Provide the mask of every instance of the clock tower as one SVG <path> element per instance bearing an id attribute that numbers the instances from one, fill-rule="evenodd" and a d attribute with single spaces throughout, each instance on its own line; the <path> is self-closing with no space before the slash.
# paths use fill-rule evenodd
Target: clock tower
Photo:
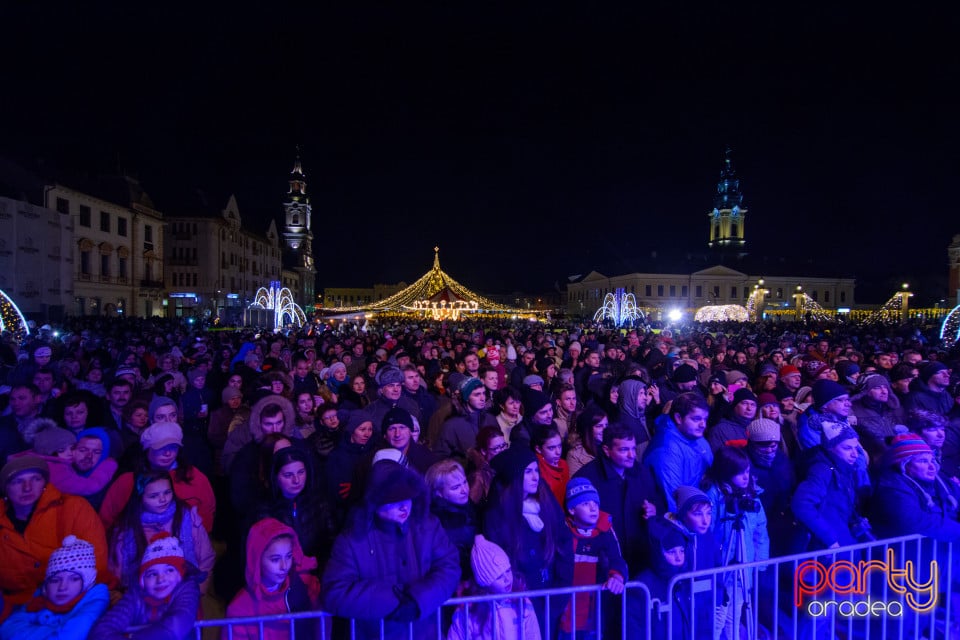
<path id="1" fill-rule="evenodd" d="M 289 257 L 288 263 L 300 276 L 300 287 L 301 299 L 297 301 L 306 310 L 313 310 L 316 272 L 312 250 L 313 235 L 311 228 L 312 209 L 309 198 L 306 194 L 306 181 L 298 152 L 293 168 L 288 180 L 289 188 L 283 205 L 285 217 L 283 232 L 285 251 Z"/>
<path id="2" fill-rule="evenodd" d="M 732 161 L 732 150 L 728 147 L 725 152 L 725 158 L 718 185 L 713 209 L 708 215 L 710 222 L 709 247 L 723 249 L 732 248 L 737 249 L 745 246 L 745 217 L 747 210 L 742 203 L 743 196 L 740 192 L 738 179 Z"/>

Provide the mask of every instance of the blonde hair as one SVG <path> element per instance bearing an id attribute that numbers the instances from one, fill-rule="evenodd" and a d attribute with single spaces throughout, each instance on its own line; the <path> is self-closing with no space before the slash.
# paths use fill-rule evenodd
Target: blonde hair
<path id="1" fill-rule="evenodd" d="M 443 488 L 442 482 L 449 476 L 456 474 L 461 474 L 466 480 L 466 474 L 462 465 L 456 460 L 447 459 L 438 462 L 432 465 L 427 471 L 425 475 L 425 481 L 431 496 L 439 496 Z"/>

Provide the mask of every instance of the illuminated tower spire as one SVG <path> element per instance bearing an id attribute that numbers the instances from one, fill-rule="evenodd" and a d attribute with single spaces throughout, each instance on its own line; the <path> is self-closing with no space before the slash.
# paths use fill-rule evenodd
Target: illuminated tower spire
<path id="1" fill-rule="evenodd" d="M 283 236 L 287 252 L 293 256 L 289 263 L 301 276 L 301 306 L 312 308 L 316 274 L 312 249 L 312 207 L 306 191 L 306 177 L 301 165 L 300 152 L 298 145 L 293 168 L 288 179 L 289 188 L 283 204 L 285 220 Z"/>
<path id="2" fill-rule="evenodd" d="M 745 246 L 745 237 L 744 233 L 746 208 L 742 206 L 743 196 L 740 191 L 740 186 L 732 160 L 732 150 L 727 147 L 714 202 L 714 208 L 708 214 L 710 221 L 709 247 L 735 247 L 739 248 Z"/>

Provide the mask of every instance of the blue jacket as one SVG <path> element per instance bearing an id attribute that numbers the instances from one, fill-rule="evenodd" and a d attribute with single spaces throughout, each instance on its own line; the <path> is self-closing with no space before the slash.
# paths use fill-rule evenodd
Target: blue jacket
<path id="1" fill-rule="evenodd" d="M 716 484 L 712 484 L 706 491 L 707 495 L 711 502 L 713 510 L 713 530 L 714 536 L 721 549 L 721 558 L 727 565 L 735 563 L 737 549 L 731 548 L 731 543 L 734 526 L 734 513 L 727 510 L 727 501 L 725 495 Z M 756 501 L 757 511 L 743 511 L 744 533 L 744 555 L 743 562 L 750 562 L 769 559 L 769 538 L 767 530 L 767 518 L 759 499 Z"/>
<path id="2" fill-rule="evenodd" d="M 665 494 L 667 509 L 675 512 L 677 508 L 673 495 L 674 491 L 680 486 L 699 486 L 705 472 L 713 464 L 713 452 L 705 438 L 690 439 L 679 432 L 672 418 L 666 415 L 661 415 L 655 420 L 656 430 L 653 440 L 644 457 L 644 463 L 651 469 L 658 484 Z"/>
<path id="3" fill-rule="evenodd" d="M 878 537 L 895 537 L 914 534 L 919 534 L 943 541 L 960 541 L 960 523 L 957 519 L 958 512 L 955 495 L 950 493 L 949 480 L 938 479 L 931 484 L 913 482 L 898 470 L 887 470 L 880 475 L 876 484 L 876 491 L 871 502 L 871 522 Z"/>
<path id="4" fill-rule="evenodd" d="M 842 546 L 857 543 L 850 529 L 851 522 L 856 516 L 856 467 L 838 461 L 825 450 L 819 449 L 814 454 L 806 476 L 796 489 L 791 505 L 794 514 L 798 520 L 814 536 L 809 545 L 811 549 L 827 548 L 836 542 Z"/>
<path id="5" fill-rule="evenodd" d="M 58 614 L 46 609 L 35 612 L 28 612 L 23 606 L 14 612 L 0 627 L 0 640 L 85 640 L 94 624 L 106 610 L 109 603 L 109 591 L 104 584 L 96 584 L 89 589 L 80 600 L 69 612 Z"/>

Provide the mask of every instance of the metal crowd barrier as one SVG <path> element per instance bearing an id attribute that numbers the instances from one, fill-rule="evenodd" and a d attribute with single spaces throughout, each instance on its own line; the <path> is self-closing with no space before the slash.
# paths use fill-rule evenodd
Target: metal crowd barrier
<path id="1" fill-rule="evenodd" d="M 954 593 L 960 604 L 960 572 L 952 571 L 959 560 L 952 545 L 915 535 L 677 575 L 669 581 L 664 601 L 653 597 L 646 583 L 628 582 L 622 595 L 612 596 L 598 585 L 513 593 L 450 598 L 434 613 L 429 636 L 446 640 L 452 625 L 461 624 L 457 638 L 478 638 L 464 622 L 472 608 L 482 603 L 515 601 L 521 624 L 527 607 L 535 606 L 542 640 L 608 639 L 733 640 L 817 640 L 835 637 L 850 640 L 960 640 L 960 634 L 950 631 L 960 620 L 952 610 Z M 267 629 L 286 629 L 289 640 L 299 640 L 295 626 L 298 621 L 317 620 L 311 636 L 322 640 L 347 638 L 355 640 L 372 636 L 359 634 L 355 620 L 337 622 L 329 613 L 315 611 L 292 614 L 197 621 L 195 628 L 197 640 L 202 640 L 204 629 L 220 629 L 225 640 L 233 640 L 236 627 L 243 627 L 238 636 L 263 638 Z M 574 635 L 557 629 L 564 608 L 578 597 L 592 594 L 595 598 L 589 627 Z M 414 623 L 407 625 L 407 633 L 387 633 L 381 620 L 378 634 L 371 637 L 424 639 L 415 635 Z M 526 640 L 521 628 L 504 635 L 494 623 L 485 637 L 497 640 L 504 636 Z M 721 629 L 719 612 L 743 609 L 741 618 Z M 572 605 L 567 627 L 577 630 L 577 607 Z M 921 611 L 935 594 L 937 603 L 927 611 Z"/>
<path id="2" fill-rule="evenodd" d="M 666 615 L 666 638 L 722 640 L 812 640 L 836 638 L 855 640 L 955 640 L 960 637 L 956 622 L 956 596 L 960 596 L 960 573 L 953 570 L 960 558 L 954 551 L 954 544 L 913 535 L 677 575 L 669 583 L 670 602 L 658 604 L 661 615 L 689 598 L 692 614 L 678 623 L 677 616 Z M 723 635 L 716 633 L 716 619 L 739 605 L 746 612 L 724 631 L 737 631 Z M 712 636 L 695 625 L 706 618 L 715 622 Z M 699 607 L 708 606 L 707 615 L 697 615 Z"/>

